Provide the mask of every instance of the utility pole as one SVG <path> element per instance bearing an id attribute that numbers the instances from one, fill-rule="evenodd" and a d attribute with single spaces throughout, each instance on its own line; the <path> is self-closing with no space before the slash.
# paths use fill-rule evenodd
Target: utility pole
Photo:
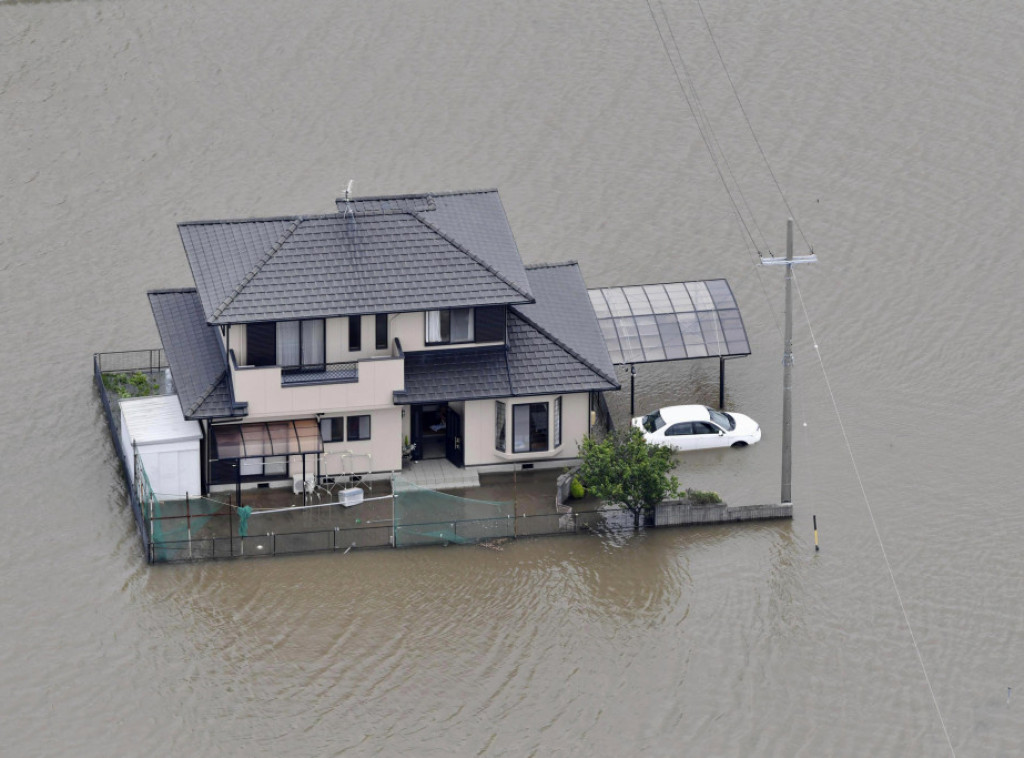
<path id="1" fill-rule="evenodd" d="M 783 423 L 782 446 L 781 498 L 782 504 L 792 504 L 792 369 L 794 362 L 792 350 L 792 265 L 799 263 L 817 262 L 815 254 L 805 256 L 793 257 L 793 219 L 789 218 L 787 224 L 787 251 L 785 260 L 770 258 L 761 260 L 762 265 L 786 265 L 785 285 L 785 324 L 783 365 L 784 369 L 783 384 Z"/>

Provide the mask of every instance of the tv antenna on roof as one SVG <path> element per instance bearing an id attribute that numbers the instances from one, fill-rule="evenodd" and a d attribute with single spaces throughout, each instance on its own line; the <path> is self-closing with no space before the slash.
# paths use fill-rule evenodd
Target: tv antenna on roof
<path id="1" fill-rule="evenodd" d="M 354 181 L 350 179 L 344 194 L 345 206 L 345 214 L 355 216 L 350 204 L 352 188 Z"/>

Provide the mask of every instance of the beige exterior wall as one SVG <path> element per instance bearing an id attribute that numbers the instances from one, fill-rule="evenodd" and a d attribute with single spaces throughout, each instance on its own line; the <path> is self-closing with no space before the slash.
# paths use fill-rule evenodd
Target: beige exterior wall
<path id="1" fill-rule="evenodd" d="M 319 474 L 324 475 L 335 475 L 350 474 L 363 475 L 375 473 L 380 474 L 400 470 L 402 466 L 400 433 L 402 426 L 401 408 L 394 406 L 384 409 L 362 411 L 357 414 L 335 414 L 340 415 L 370 415 L 370 440 L 324 443 L 324 452 L 321 456 Z M 289 476 L 303 476 L 302 455 L 288 456 Z M 306 475 L 311 476 L 317 473 L 316 455 L 308 455 L 306 461 Z M 241 423 L 253 423 L 280 419 L 246 417 Z M 211 486 L 211 490 L 231 490 L 236 486 L 232 483 Z M 281 481 L 272 486 L 291 487 L 291 482 Z M 245 482 L 244 488 L 256 487 L 256 482 Z"/>
<path id="2" fill-rule="evenodd" d="M 500 342 L 490 343 L 460 343 L 427 346 L 425 342 L 425 312 L 420 312 L 388 314 L 388 348 L 380 351 L 375 348 L 376 324 L 374 315 L 357 316 L 361 321 L 361 351 L 350 351 L 348 324 L 349 316 L 325 319 L 325 360 L 330 363 L 356 361 L 371 357 L 381 357 L 390 355 L 395 337 L 399 338 L 404 352 L 436 349 L 465 348 L 504 344 Z M 224 339 L 226 347 L 233 351 L 239 366 L 247 366 L 246 341 L 246 324 L 236 324 L 230 326 Z"/>
<path id="3" fill-rule="evenodd" d="M 361 350 L 352 352 L 349 344 L 348 317 L 325 318 L 325 361 L 331 363 L 356 361 L 372 357 L 385 357 L 391 354 L 392 335 L 389 335 L 388 348 L 380 350 L 375 349 L 375 316 L 357 316 L 361 322 Z M 222 338 L 234 353 L 239 366 L 246 366 L 248 358 L 246 352 L 246 324 L 236 324 L 230 326 L 227 338 Z"/>
<path id="4" fill-rule="evenodd" d="M 512 406 L 517 404 L 544 402 L 549 403 L 549 437 L 553 443 L 554 427 L 553 418 L 554 400 L 560 395 L 547 395 L 534 397 L 505 399 L 506 423 L 506 452 L 495 450 L 495 400 L 466 401 L 463 415 L 463 427 L 466 465 L 487 465 L 530 462 L 538 460 L 557 458 L 572 459 L 578 456 L 578 446 L 589 432 L 589 393 L 562 394 L 562 444 L 553 450 L 512 454 Z"/>
<path id="5" fill-rule="evenodd" d="M 401 454 L 402 442 L 402 420 L 401 409 L 395 405 L 388 408 L 369 411 L 364 414 L 370 416 L 370 440 L 359 441 L 329 442 L 324 444 L 321 473 L 332 475 L 400 470 L 402 466 Z M 353 413 L 336 415 L 365 415 Z"/>
<path id="6" fill-rule="evenodd" d="M 440 349 L 463 348 L 470 348 L 503 344 L 503 342 L 483 343 L 463 343 L 432 345 L 426 345 L 426 319 L 425 312 L 413 312 L 409 313 L 394 314 L 389 317 L 389 335 L 392 340 L 396 337 L 400 340 L 402 348 L 405 352 Z"/>
<path id="7" fill-rule="evenodd" d="M 355 410 L 393 407 L 393 391 L 404 389 L 404 361 L 400 358 L 382 358 L 358 361 L 358 382 L 318 384 L 299 386 L 282 386 L 280 367 L 239 368 L 231 365 L 236 400 L 249 403 L 249 417 L 264 419 L 309 417 L 319 413 L 345 412 Z"/>

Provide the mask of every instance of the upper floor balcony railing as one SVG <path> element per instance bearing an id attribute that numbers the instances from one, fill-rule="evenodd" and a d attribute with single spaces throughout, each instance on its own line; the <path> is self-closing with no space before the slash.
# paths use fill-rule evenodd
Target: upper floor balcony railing
<path id="1" fill-rule="evenodd" d="M 329 363 L 317 365 L 291 366 L 281 367 L 281 386 L 328 383 L 358 382 L 359 374 L 359 362 L 349 362 Z"/>

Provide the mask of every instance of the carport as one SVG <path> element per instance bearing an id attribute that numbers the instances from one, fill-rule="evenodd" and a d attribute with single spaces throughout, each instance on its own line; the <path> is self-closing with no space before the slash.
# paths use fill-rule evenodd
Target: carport
<path id="1" fill-rule="evenodd" d="M 588 289 L 589 295 L 613 364 L 630 366 L 630 414 L 635 416 L 635 386 L 636 364 L 681 360 L 719 358 L 719 408 L 724 408 L 725 360 L 750 355 L 749 343 L 738 305 L 726 279 L 696 281 Z"/>

